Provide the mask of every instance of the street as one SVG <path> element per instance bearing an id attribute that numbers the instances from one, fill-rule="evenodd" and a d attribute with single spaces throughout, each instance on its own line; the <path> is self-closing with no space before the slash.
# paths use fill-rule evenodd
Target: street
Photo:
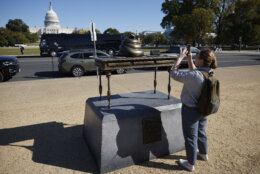
<path id="1" fill-rule="evenodd" d="M 67 78 L 69 77 L 74 78 L 69 74 L 62 74 L 58 72 L 58 58 L 56 57 L 52 59 L 51 57 L 25 57 L 21 58 L 18 58 L 20 63 L 21 72 L 17 74 L 11 79 L 7 82 L 18 81 L 36 80 L 41 79 L 62 78 L 66 77 Z M 259 53 L 253 52 L 255 53 L 216 53 L 216 55 L 218 62 L 218 67 L 226 67 L 247 66 L 260 65 L 260 53 Z M 147 69 L 131 69 L 126 72 L 128 73 L 141 73 L 145 72 L 154 71 L 150 68 L 145 68 Z M 86 76 L 92 76 L 97 74 L 94 71 L 93 73 L 88 73 L 84 75 Z"/>

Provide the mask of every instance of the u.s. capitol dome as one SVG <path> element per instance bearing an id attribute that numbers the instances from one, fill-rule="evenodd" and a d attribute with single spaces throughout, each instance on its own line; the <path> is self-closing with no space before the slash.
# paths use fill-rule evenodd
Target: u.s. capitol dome
<path id="1" fill-rule="evenodd" d="M 51 3 L 50 2 L 49 11 L 47 11 L 45 18 L 44 25 L 45 23 L 45 27 L 56 28 L 60 28 L 60 23 L 57 15 L 55 11 L 53 11 Z"/>
<path id="2" fill-rule="evenodd" d="M 44 23 L 45 27 L 39 27 L 29 28 L 30 32 L 33 33 L 37 33 L 38 36 L 41 37 L 41 35 L 45 33 L 48 34 L 56 34 L 63 33 L 70 34 L 75 30 L 71 28 L 61 28 L 60 23 L 60 22 L 56 13 L 53 9 L 52 6 L 51 2 L 50 1 L 49 9 L 46 13 Z"/>

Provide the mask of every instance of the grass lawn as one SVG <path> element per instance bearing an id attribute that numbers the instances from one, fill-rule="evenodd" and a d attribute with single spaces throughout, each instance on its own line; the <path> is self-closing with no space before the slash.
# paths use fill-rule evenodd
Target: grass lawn
<path id="1" fill-rule="evenodd" d="M 0 48 L 0 55 L 17 55 L 17 56 L 21 55 L 21 52 L 19 47 L 14 47 L 10 48 Z M 40 55 L 40 49 L 38 48 L 27 48 L 25 47 L 24 51 L 24 55 Z"/>

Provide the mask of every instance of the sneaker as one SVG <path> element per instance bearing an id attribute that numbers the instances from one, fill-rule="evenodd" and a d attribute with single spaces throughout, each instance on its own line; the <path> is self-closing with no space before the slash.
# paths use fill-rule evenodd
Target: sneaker
<path id="1" fill-rule="evenodd" d="M 208 154 L 200 154 L 198 150 L 197 152 L 197 155 L 200 159 L 204 161 L 208 161 Z"/>
<path id="2" fill-rule="evenodd" d="M 179 162 L 180 166 L 181 166 L 187 170 L 192 172 L 192 171 L 196 170 L 195 169 L 194 165 L 191 165 L 187 160 L 179 159 Z"/>

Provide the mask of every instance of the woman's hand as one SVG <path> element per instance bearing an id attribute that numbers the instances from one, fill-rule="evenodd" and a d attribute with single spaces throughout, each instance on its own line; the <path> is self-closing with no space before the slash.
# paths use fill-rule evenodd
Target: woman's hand
<path id="1" fill-rule="evenodd" d="M 188 48 L 181 49 L 180 47 L 180 53 L 179 58 L 182 59 L 186 57 L 188 52 L 187 49 Z"/>
<path id="2" fill-rule="evenodd" d="M 187 52 L 187 48 L 181 49 L 180 47 L 180 53 L 178 58 L 175 64 L 173 65 L 172 70 L 173 71 L 179 70 L 178 69 L 178 68 L 180 64 L 184 57 L 185 59 Z"/>

